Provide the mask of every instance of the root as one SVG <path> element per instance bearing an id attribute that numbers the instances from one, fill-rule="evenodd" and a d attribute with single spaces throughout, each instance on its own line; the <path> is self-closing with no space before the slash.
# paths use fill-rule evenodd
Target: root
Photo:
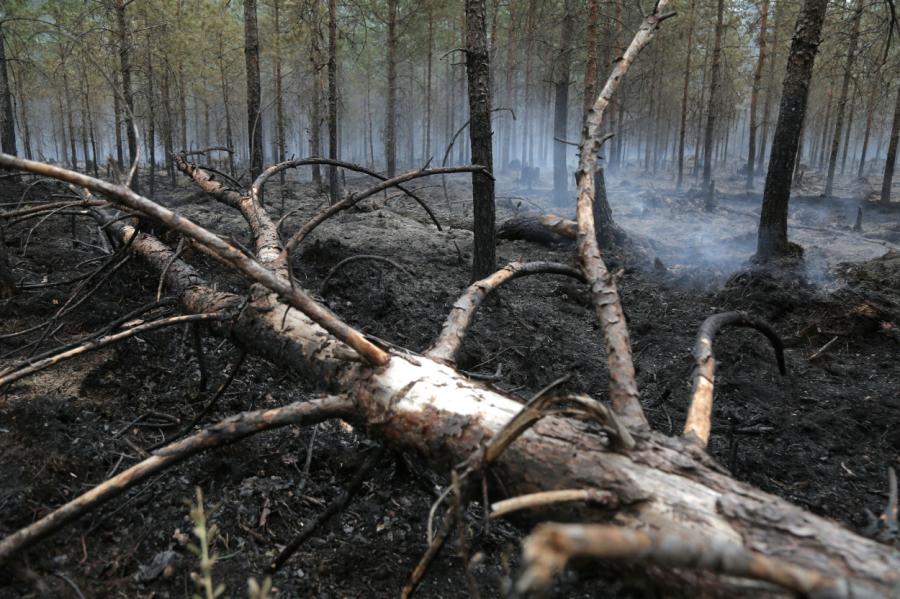
<path id="1" fill-rule="evenodd" d="M 278 408 L 238 414 L 180 441 L 159 450 L 151 456 L 53 511 L 39 520 L 0 541 L 0 564 L 5 563 L 16 554 L 156 473 L 173 466 L 202 451 L 232 443 L 257 433 L 284 426 L 316 423 L 327 419 L 349 417 L 355 408 L 351 399 L 335 396 L 329 396 L 321 399 L 294 403 Z"/>
<path id="2" fill-rule="evenodd" d="M 761 332 L 769 339 L 775 351 L 780 373 L 785 376 L 786 369 L 782 342 L 778 335 L 767 323 L 742 312 L 728 312 L 714 315 L 706 319 L 698 331 L 693 352 L 695 360 L 695 366 L 692 377 L 692 386 L 691 401 L 683 433 L 686 436 L 693 436 L 703 447 L 707 446 L 711 427 L 711 417 L 713 404 L 715 372 L 716 364 L 712 349 L 715 338 L 720 331 L 727 327 L 739 327 L 752 328 Z"/>

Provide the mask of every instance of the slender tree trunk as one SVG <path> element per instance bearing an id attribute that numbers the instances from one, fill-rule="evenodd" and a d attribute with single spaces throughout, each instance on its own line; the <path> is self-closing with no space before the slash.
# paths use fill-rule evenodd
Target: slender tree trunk
<path id="1" fill-rule="evenodd" d="M 490 60 L 487 42 L 485 0 L 465 0 L 466 29 L 466 69 L 467 73 L 470 122 L 469 128 L 472 162 L 493 171 L 491 116 L 491 97 Z M 473 282 L 484 278 L 496 271 L 494 183 L 491 175 L 480 172 L 472 174 L 473 200 L 474 240 L 472 275 Z"/>
<path id="2" fill-rule="evenodd" d="M 244 8 L 245 58 L 247 85 L 247 114 L 250 169 L 251 178 L 255 179 L 262 172 L 263 164 L 263 143 L 261 109 L 260 63 L 259 62 L 259 41 L 257 21 L 257 0 L 244 0 Z"/>
<path id="3" fill-rule="evenodd" d="M 113 93 L 114 119 L 115 135 L 116 157 L 116 163 L 120 171 L 124 169 L 124 157 L 122 133 L 122 125 L 123 121 L 120 94 L 121 87 L 118 72 L 114 70 L 113 75 L 115 89 Z"/>
<path id="4" fill-rule="evenodd" d="M 73 170 L 78 170 L 78 163 L 76 145 L 76 139 L 71 94 L 66 62 L 62 61 L 60 67 L 62 75 L 63 85 L 63 95 L 65 106 L 65 115 L 68 132 L 69 145 L 71 154 L 71 164 Z M 60 49 L 62 56 L 62 47 Z"/>
<path id="5" fill-rule="evenodd" d="M 691 65 L 693 53 L 693 41 L 695 18 L 696 0 L 691 0 L 689 9 L 687 42 L 688 52 L 686 52 L 685 67 L 683 79 L 682 98 L 680 117 L 680 124 L 678 142 L 678 166 L 676 187 L 680 190 L 683 183 L 683 179 L 685 148 L 685 140 L 687 121 L 689 87 L 691 72 Z"/>
<path id="6" fill-rule="evenodd" d="M 333 160 L 338 160 L 338 152 L 337 77 L 337 42 L 336 19 L 336 0 L 329 0 L 328 16 L 329 20 L 328 82 L 329 92 L 328 104 L 329 136 L 329 157 Z M 330 200 L 333 205 L 338 202 L 340 193 L 337 172 L 337 167 L 332 165 L 329 169 L 329 185 Z"/>
<path id="7" fill-rule="evenodd" d="M 704 60 L 701 72 L 701 84 L 700 88 L 701 92 L 699 103 L 697 105 L 697 113 L 695 137 L 694 150 L 694 162 L 692 171 L 692 175 L 697 179 L 699 178 L 701 153 L 703 149 L 702 137 L 703 127 L 703 108 L 706 103 L 707 80 L 708 82 L 710 52 L 708 50 L 711 39 L 709 31 L 707 31 L 706 40 L 704 46 L 707 50 L 704 54 Z"/>
<path id="8" fill-rule="evenodd" d="M 566 140 L 568 128 L 568 105 L 575 18 L 572 0 L 565 0 L 565 12 L 560 30 L 560 43 L 555 70 L 554 138 L 553 151 L 553 184 L 555 202 L 561 206 L 565 205 L 568 198 L 568 184 L 570 179 L 566 161 L 568 146 L 560 140 Z"/>
<path id="9" fill-rule="evenodd" d="M 5 51 L 5 40 L 2 27 L 2 22 L 0 22 L 0 148 L 5 153 L 13 155 L 17 154 L 14 113 L 13 112 L 12 91 L 8 71 L 8 66 Z"/>
<path id="10" fill-rule="evenodd" d="M 881 189 L 880 200 L 885 203 L 890 202 L 894 171 L 895 169 L 898 146 L 898 140 L 900 140 L 900 85 L 898 87 L 891 130 L 888 147 Z"/>
<path id="11" fill-rule="evenodd" d="M 759 52 L 756 66 L 754 71 L 749 113 L 748 151 L 746 188 L 750 189 L 753 185 L 755 174 L 756 148 L 757 114 L 757 106 L 762 76 L 766 58 L 766 47 L 767 23 L 769 8 L 769 0 L 762 0 L 759 10 L 760 18 L 758 41 Z"/>
<path id="12" fill-rule="evenodd" d="M 277 162 L 282 162 L 286 160 L 286 148 L 284 115 L 281 46 L 281 39 L 279 5 L 279 0 L 273 0 L 273 16 L 275 33 L 274 72 L 276 120 L 276 134 Z M 284 205 L 285 170 L 282 170 L 279 174 L 281 188 L 282 210 Z"/>
<path id="13" fill-rule="evenodd" d="M 325 66 L 322 50 L 322 41 L 318 0 L 314 0 L 309 4 L 310 10 L 310 59 L 312 67 L 312 96 L 310 121 L 310 137 L 311 153 L 315 156 L 322 156 L 321 130 L 322 118 L 322 71 Z M 322 176 L 320 166 L 316 164 L 312 169 L 312 176 L 314 184 L 319 188 L 322 184 Z"/>
<path id="14" fill-rule="evenodd" d="M 850 112 L 848 118 L 847 126 L 844 138 L 841 162 L 841 168 L 840 175 L 843 177 L 845 173 L 846 166 L 851 137 L 851 133 L 853 128 L 857 96 L 857 89 L 855 83 L 853 93 L 849 102 L 850 106 Z"/>
<path id="15" fill-rule="evenodd" d="M 857 0 L 854 12 L 852 30 L 848 48 L 840 94 L 838 99 L 834 133 L 829 154 L 825 191 L 825 196 L 831 196 L 833 191 L 833 185 L 844 121 L 845 110 L 847 102 L 850 82 L 852 74 L 859 35 L 861 18 L 863 10 L 862 0 Z"/>
<path id="16" fill-rule="evenodd" d="M 387 176 L 392 178 L 396 173 L 396 116 L 397 76 L 396 72 L 397 54 L 397 0 L 387 0 L 388 9 L 387 56 L 387 92 L 384 141 Z"/>
<path id="17" fill-rule="evenodd" d="M 180 134 L 180 143 L 182 152 L 188 150 L 188 139 L 187 134 L 188 130 L 186 80 L 184 72 L 184 67 L 183 60 L 179 57 L 178 68 L 179 106 Z"/>
<path id="18" fill-rule="evenodd" d="M 533 58 L 533 40 L 535 13 L 535 2 L 528 2 L 528 10 L 526 19 L 524 51 L 526 56 L 522 134 L 522 140 L 521 165 L 523 169 L 527 166 L 533 166 L 533 124 L 532 126 L 534 97 L 532 86 Z"/>
<path id="19" fill-rule="evenodd" d="M 171 97 L 171 69 L 167 54 L 164 54 L 163 67 L 163 71 L 160 86 L 162 105 L 162 129 L 164 156 L 166 173 L 170 183 L 173 187 L 176 184 L 174 162 L 173 133 L 173 125 Z"/>
<path id="20" fill-rule="evenodd" d="M 612 98 L 608 109 L 611 128 L 615 126 L 616 134 L 612 141 L 612 155 L 609 164 L 610 171 L 614 172 L 619 168 L 622 161 L 624 144 L 623 135 L 623 129 L 624 115 L 620 98 L 625 94 L 623 88 L 618 95 Z M 614 8 L 613 20 L 614 24 L 613 51 L 615 63 L 621 60 L 624 51 L 623 30 L 623 0 L 613 0 Z"/>
<path id="21" fill-rule="evenodd" d="M 25 88 L 24 75 L 22 69 L 13 68 L 11 71 L 13 79 L 17 89 L 24 90 L 19 95 L 18 104 L 20 117 L 19 119 L 26 159 L 33 159 L 33 151 L 28 104 L 28 94 L 24 92 Z M 0 142 L 0 149 L 2 149 L 2 142 Z"/>
<path id="22" fill-rule="evenodd" d="M 146 93 L 148 113 L 147 117 L 148 123 L 148 130 L 146 143 L 148 152 L 149 171 L 148 175 L 149 179 L 149 194 L 152 199 L 155 194 L 156 156 L 155 145 L 156 147 L 155 82 L 153 64 L 153 58 L 151 50 L 150 30 L 148 27 L 146 61 L 147 85 Z"/>
<path id="23" fill-rule="evenodd" d="M 868 146 L 869 144 L 876 100 L 878 95 L 878 78 L 877 73 L 873 80 L 867 104 L 867 111 L 866 122 L 858 169 L 857 177 L 861 179 L 864 175 Z"/>
<path id="24" fill-rule="evenodd" d="M 126 10 L 127 2 L 123 0 L 115 0 L 115 4 L 120 70 L 120 79 L 122 86 L 122 95 L 124 102 L 124 121 L 129 153 L 129 169 L 135 163 L 138 153 L 136 133 L 133 119 L 134 113 L 134 101 L 131 82 L 131 72 L 129 38 L 126 23 Z M 136 170 L 131 186 L 137 191 L 139 187 L 139 178 Z"/>
<path id="25" fill-rule="evenodd" d="M 79 93 L 81 102 L 80 117 L 81 140 L 82 144 L 82 152 L 84 160 L 84 172 L 87 173 L 91 170 L 91 163 L 89 145 L 89 141 L 90 135 L 87 116 L 89 101 L 87 97 L 86 74 L 87 69 L 82 55 L 81 57 L 81 75 L 79 79 Z"/>
<path id="26" fill-rule="evenodd" d="M 424 158 L 426 162 L 432 155 L 431 150 L 432 118 L 432 91 L 434 40 L 433 24 L 434 19 L 433 10 L 429 4 L 428 15 L 428 42 L 426 76 L 425 122 L 424 143 Z M 368 105 L 368 93 L 369 89 L 367 86 L 367 107 Z M 370 132 L 371 130 L 371 116 L 370 118 Z"/>
<path id="27" fill-rule="evenodd" d="M 59 146 L 57 149 L 57 158 L 61 163 L 65 164 L 69 163 L 69 159 L 68 142 L 66 133 L 65 114 L 66 110 L 65 108 L 61 91 L 58 90 L 56 94 L 57 106 L 59 114 L 59 142 L 61 149 L 61 156 Z"/>
<path id="28" fill-rule="evenodd" d="M 584 94 L 582 108 L 582 116 L 586 115 L 597 98 L 596 84 L 598 57 L 599 2 L 599 0 L 588 0 L 588 23 L 586 37 L 586 54 L 584 84 Z"/>
<path id="29" fill-rule="evenodd" d="M 775 76 L 779 42 L 781 5 L 782 0 L 771 0 L 774 5 L 771 47 L 771 54 L 769 59 L 766 91 L 763 110 L 763 119 L 761 125 L 761 135 L 757 150 L 755 172 L 762 172 L 768 140 L 768 136 L 771 120 L 771 110 L 776 94 L 776 80 Z"/>
<path id="30" fill-rule="evenodd" d="M 722 36 L 724 28 L 724 0 L 717 0 L 717 17 L 710 78 L 710 90 L 707 108 L 707 117 L 704 144 L 703 186 L 705 198 L 705 205 L 707 209 L 711 209 L 714 201 L 714 192 L 712 180 L 713 146 L 717 111 L 719 107 L 719 95 L 721 84 L 720 80 L 722 41 Z"/>
<path id="31" fill-rule="evenodd" d="M 797 158 L 797 149 L 806 110 L 811 77 L 827 6 L 827 0 L 805 0 L 797 18 L 785 75 L 778 119 L 775 130 L 764 191 L 762 209 L 758 234 L 757 260 L 768 261 L 792 253 L 787 238 L 787 218 L 793 167 Z"/>
<path id="32" fill-rule="evenodd" d="M 827 104 L 824 123 L 822 127 L 822 133 L 818 145 L 813 152 L 813 158 L 818 154 L 818 171 L 824 170 L 825 165 L 826 148 L 828 140 L 828 136 L 831 130 L 830 126 L 833 103 L 833 91 L 830 86 L 827 95 Z"/>

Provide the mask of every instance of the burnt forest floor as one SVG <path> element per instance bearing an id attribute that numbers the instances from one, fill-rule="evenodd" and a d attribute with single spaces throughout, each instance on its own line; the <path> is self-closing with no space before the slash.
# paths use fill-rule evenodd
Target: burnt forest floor
<path id="1" fill-rule="evenodd" d="M 651 190 L 639 180 L 610 182 L 610 202 L 623 227 L 646 240 L 655 230 L 667 244 L 647 241 L 666 269 L 645 269 L 625 256 L 610 256 L 627 312 L 642 400 L 653 427 L 678 435 L 687 407 L 694 333 L 707 315 L 726 310 L 747 310 L 768 320 L 785 339 L 788 376 L 779 376 L 771 349 L 759 334 L 742 330 L 725 332 L 715 346 L 719 365 L 710 452 L 737 477 L 857 530 L 867 525 L 866 509 L 879 514 L 887 498 L 887 467 L 898 467 L 900 400 L 900 255 L 888 252 L 900 212 L 869 210 L 868 241 L 855 240 L 845 217 L 856 212 L 847 202 L 828 207 L 814 197 L 796 202 L 792 222 L 821 237 L 801 239 L 817 268 L 808 282 L 746 271 L 732 277 L 753 239 L 746 234 L 759 198 L 725 191 L 715 212 L 705 214 L 690 194 Z M 258 577 L 278 550 L 340 494 L 375 443 L 343 423 L 331 422 L 312 428 L 279 429 L 197 457 L 146 482 L 30 550 L 0 573 L 0 597 L 77 597 L 76 586 L 85 597 L 189 597 L 195 590 L 189 575 L 199 564 L 185 546 L 192 527 L 185 502 L 201 486 L 210 520 L 217 525 L 215 579 L 225 584 L 227 597 L 246 597 L 246 579 Z M 194 417 L 211 392 L 198 389 L 198 366 L 189 329 L 176 328 L 143 335 L 42 372 L 0 392 L 0 535 L 12 532 L 137 461 L 141 452 Z M 436 180 L 419 186 L 446 229 L 439 233 L 414 203 L 392 193 L 322 225 L 293 258 L 297 277 L 332 309 L 361 330 L 418 352 L 427 348 L 467 282 L 472 241 L 469 189 L 465 178 L 448 178 L 449 201 Z M 423 552 L 427 513 L 445 476 L 429 474 L 411 455 L 388 454 L 348 508 L 310 539 L 274 579 L 280 597 L 394 597 Z M 481 308 L 458 361 L 463 370 L 496 376 L 496 387 L 526 397 L 559 376 L 572 375 L 565 387 L 605 398 L 607 381 L 601 335 L 585 289 L 568 280 L 540 275 L 512 282 Z M 64 280 L 97 267 L 98 228 L 79 216 L 74 244 L 69 216 L 59 216 L 28 232 L 35 220 L 7 228 L 5 239 L 16 278 L 27 285 Z M 485 597 L 498 596 L 515 572 L 523 529 L 504 523 L 482 535 L 476 506 L 471 508 L 472 558 L 467 567 L 457 543 L 448 547 L 430 570 L 419 592 L 421 597 L 466 597 L 472 579 Z M 41 342 L 42 350 L 75 339 L 154 299 L 159 279 L 135 258 L 122 266 Z M 316 395 L 315 384 L 250 356 L 206 423 L 243 410 L 274 406 Z M 247 228 L 236 213 L 201 196 L 181 178 L 175 188 L 161 182 L 156 199 L 248 246 Z M 74 285 L 27 289 L 0 304 L 0 336 L 46 322 L 66 300 Z M 639 596 L 649 593 L 638 580 L 597 567 L 560 580 L 557 596 Z M 522 240 L 499 243 L 498 264 L 521 259 L 575 263 L 572 246 L 546 247 Z M 284 211 L 300 210 L 285 220 L 283 230 L 294 231 L 325 199 L 311 184 L 289 181 L 284 190 Z M 202 337 L 212 391 L 235 363 L 239 351 L 226 340 Z M 541 194 L 508 183 L 497 220 L 539 207 Z M 247 286 L 198 253 L 183 254 L 223 288 L 242 292 Z M 0 368 L 23 358 L 40 333 L 0 339 Z M 375 254 L 396 260 L 409 274 L 381 262 L 362 261 L 346 266 L 323 291 L 322 280 L 338 261 L 357 254 Z M 277 219 L 281 214 L 282 192 L 273 180 L 265 196 Z M 0 202 L 17 202 L 22 188 L 0 186 Z M 811 361 L 810 355 L 835 338 L 823 356 Z M 851 253 L 864 245 L 875 255 Z"/>

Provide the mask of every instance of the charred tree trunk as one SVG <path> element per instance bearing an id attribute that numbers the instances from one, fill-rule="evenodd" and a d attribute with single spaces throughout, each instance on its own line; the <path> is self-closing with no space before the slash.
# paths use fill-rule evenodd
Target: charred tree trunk
<path id="1" fill-rule="evenodd" d="M 257 20 L 257 0 L 244 0 L 244 23 L 245 43 L 244 47 L 247 85 L 247 118 L 250 167 L 251 178 L 254 179 L 261 174 L 263 166 L 263 144 L 261 114 L 260 70 L 259 55 L 259 44 Z"/>
<path id="2" fill-rule="evenodd" d="M 489 172 L 493 171 L 491 117 L 490 57 L 487 44 L 485 0 L 466 0 L 465 8 L 466 24 L 466 59 L 470 120 L 469 128 L 472 162 L 485 167 Z M 492 174 L 480 172 L 472 174 L 473 200 L 474 237 L 472 281 L 486 277 L 496 269 L 494 183 Z"/>
<path id="3" fill-rule="evenodd" d="M 759 53 L 757 63 L 754 71 L 749 110 L 749 131 L 747 170 L 747 178 L 746 185 L 748 189 L 752 188 L 754 182 L 755 172 L 756 151 L 757 107 L 761 81 L 766 58 L 766 47 L 767 23 L 769 8 L 769 0 L 762 0 L 759 10 L 760 18 L 758 41 Z"/>
<path id="4" fill-rule="evenodd" d="M 588 0 L 588 23 L 586 37 L 586 54 L 584 84 L 584 94 L 582 108 L 582 117 L 589 111 L 596 97 L 596 82 L 598 66 L 598 40 L 599 18 L 599 0 Z"/>
<path id="5" fill-rule="evenodd" d="M 763 111 L 763 118 L 761 124 L 761 135 L 757 150 L 755 172 L 762 172 L 768 140 L 768 135 L 771 119 L 771 109 L 776 93 L 776 80 L 775 75 L 778 50 L 780 27 L 780 15 L 782 11 L 782 0 L 776 0 L 774 4 L 771 51 L 769 61 L 766 90 Z"/>
<path id="6" fill-rule="evenodd" d="M 138 151 L 136 134 L 134 122 L 134 102 L 131 79 L 131 72 L 129 38 L 126 22 L 126 8 L 129 3 L 124 0 L 115 0 L 115 5 L 119 58 L 120 66 L 120 79 L 122 86 L 122 97 L 124 101 L 124 121 L 129 153 L 129 164 L 136 166 Z M 139 189 L 139 182 L 136 169 L 132 184 L 135 190 Z"/>
<path id="7" fill-rule="evenodd" d="M 384 142 L 385 146 L 384 150 L 388 177 L 393 177 L 396 173 L 396 133 L 397 59 L 397 6 L 398 0 L 388 0 L 387 5 L 388 14 L 387 29 L 387 91 Z"/>
<path id="8" fill-rule="evenodd" d="M 337 42 L 336 19 L 336 0 L 329 0 L 328 17 L 329 46 L 328 55 L 328 87 L 329 91 L 328 102 L 329 155 L 331 160 L 338 160 L 338 124 L 337 107 L 338 103 L 337 94 Z M 336 204 L 339 200 L 340 192 L 336 166 L 329 165 L 329 196 L 332 204 Z"/>
<path id="9" fill-rule="evenodd" d="M 0 148 L 6 154 L 17 155 L 15 128 L 15 122 L 13 110 L 12 93 L 8 71 L 8 63 L 5 52 L 5 39 L 2 27 L 2 22 L 0 22 Z"/>
<path id="10" fill-rule="evenodd" d="M 569 177 L 566 164 L 567 146 L 562 140 L 566 140 L 568 125 L 568 104 L 575 19 L 574 10 L 571 0 L 565 0 L 565 12 L 560 30 L 560 44 L 555 69 L 554 137 L 553 152 L 553 187 L 554 199 L 557 205 L 562 206 L 567 202 Z"/>
<path id="11" fill-rule="evenodd" d="M 900 85 L 898 87 L 890 136 L 881 189 L 880 200 L 885 203 L 890 202 L 894 171 L 895 167 L 898 148 L 898 141 L 900 141 Z"/>
<path id="12" fill-rule="evenodd" d="M 704 142 L 703 186 L 706 208 L 711 210 L 714 200 L 714 191 L 712 179 L 712 171 L 714 138 L 716 122 L 716 116 L 719 106 L 719 96 L 721 84 L 720 79 L 722 44 L 722 38 L 724 27 L 724 0 L 717 0 L 717 18 L 714 37 L 715 37 L 711 66 L 709 94 Z"/>
<path id="13" fill-rule="evenodd" d="M 783 85 L 782 98 L 769 161 L 769 166 L 765 184 L 758 236 L 757 259 L 764 262 L 790 255 L 791 251 L 787 236 L 787 218 L 793 169 L 797 155 L 797 150 L 806 110 L 810 82 L 827 6 L 827 0 L 804 0 L 795 27 Z"/>
<path id="14" fill-rule="evenodd" d="M 676 188 L 681 189 L 683 182 L 684 163 L 688 105 L 689 86 L 691 74 L 691 66 L 693 51 L 688 51 L 686 54 L 682 93 L 682 101 L 680 115 L 680 124 L 678 142 L 678 164 Z M 688 20 L 688 26 L 687 47 L 692 49 L 695 20 L 696 0 L 691 0 L 690 4 Z"/>
<path id="15" fill-rule="evenodd" d="M 839 98 L 838 98 L 834 132 L 829 155 L 825 191 L 826 196 L 832 196 L 834 179 L 844 122 L 845 111 L 858 41 L 860 29 L 860 23 L 863 11 L 862 0 L 857 0 L 853 18 L 853 22 Z"/>

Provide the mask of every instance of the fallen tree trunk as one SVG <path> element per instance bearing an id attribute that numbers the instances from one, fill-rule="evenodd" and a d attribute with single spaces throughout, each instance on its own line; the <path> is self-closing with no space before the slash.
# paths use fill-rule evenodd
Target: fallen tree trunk
<path id="1" fill-rule="evenodd" d="M 638 444 L 629 451 L 613 451 L 604 435 L 592 433 L 579 422 L 549 415 L 520 437 L 491 466 L 492 500 L 540 491 L 577 488 L 602 489 L 610 494 L 608 504 L 552 506 L 540 511 L 541 518 L 607 522 L 631 528 L 681 532 L 697 538 L 737 544 L 755 552 L 802 566 L 835 577 L 845 577 L 889 597 L 900 573 L 900 555 L 892 548 L 861 537 L 828 520 L 811 514 L 783 500 L 733 479 L 694 443 L 641 429 L 632 432 Z M 469 458 L 522 409 L 521 401 L 475 382 L 448 366 L 426 357 L 391 351 L 386 365 L 374 367 L 360 361 L 358 355 L 299 311 L 280 302 L 275 294 L 257 292 L 233 322 L 214 326 L 249 351 L 318 380 L 324 387 L 342 393 L 353 401 L 352 422 L 397 447 L 416 452 L 437 470 L 447 469 Z M 148 234 L 138 233 L 130 247 L 159 272 L 171 262 L 166 275 L 168 288 L 187 311 L 207 313 L 239 307 L 244 298 L 213 290 L 191 266 L 172 256 L 172 250 Z M 727 594 L 734 592 L 729 579 L 690 574 L 685 581 Z M 124 240 L 135 234 L 132 224 L 110 218 L 108 230 Z M 24 543 L 1 556 L 4 560 L 25 547 Z"/>

